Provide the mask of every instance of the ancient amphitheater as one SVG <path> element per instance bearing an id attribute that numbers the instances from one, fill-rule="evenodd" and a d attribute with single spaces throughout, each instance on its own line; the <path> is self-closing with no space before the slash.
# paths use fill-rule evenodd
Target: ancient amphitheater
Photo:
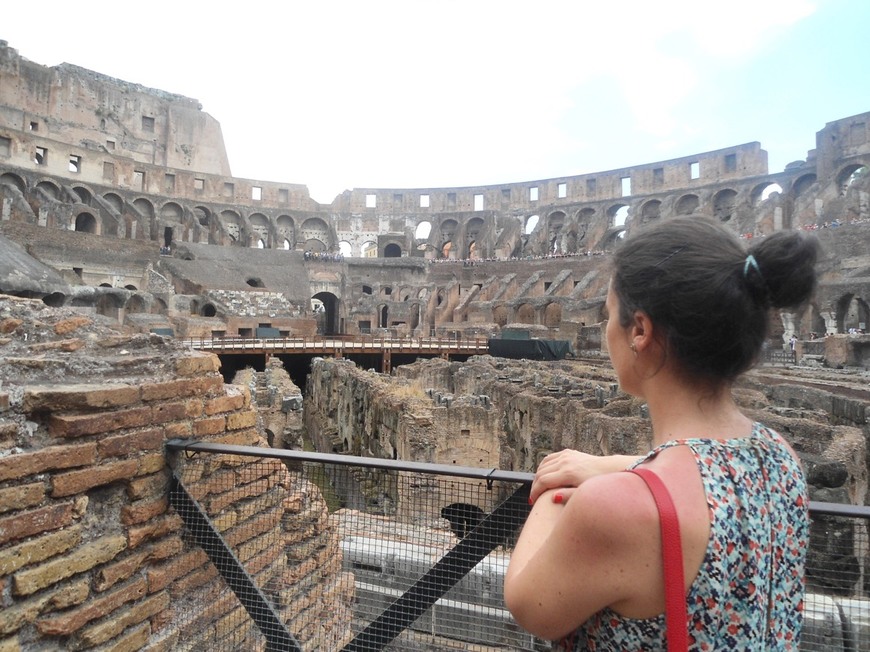
<path id="1" fill-rule="evenodd" d="M 314 202 L 303 184 L 233 178 L 218 122 L 193 100 L 70 65 L 43 67 L 0 42 L 0 650 L 94 649 L 99 650 L 287 649 L 259 637 L 207 554 L 184 533 L 185 525 L 168 498 L 172 470 L 189 463 L 185 484 L 266 595 L 275 595 L 275 611 L 304 649 L 339 649 L 351 641 L 362 577 L 376 566 L 371 560 L 344 564 L 364 537 L 402 541 L 413 526 L 427 530 L 437 548 L 465 535 L 444 508 L 459 505 L 483 515 L 497 507 L 493 493 L 461 498 L 453 489 L 420 480 L 376 484 L 374 471 L 356 468 L 356 501 L 334 499 L 302 462 L 230 455 L 179 462 L 165 447 L 169 440 L 321 451 L 397 461 L 529 472 L 546 452 L 569 446 L 592 452 L 642 453 L 651 438 L 644 405 L 620 393 L 602 347 L 601 323 L 610 251 L 645 225 L 677 215 L 713 216 L 747 239 L 784 229 L 814 230 L 824 246 L 819 292 L 803 312 L 776 314 L 769 362 L 750 373 L 735 392 L 744 407 L 787 435 L 805 462 L 817 503 L 862 506 L 868 501 L 870 318 L 870 114 L 834 118 L 816 133 L 816 147 L 780 172 L 767 171 L 767 154 L 757 142 L 616 170 L 490 186 L 346 190 L 327 205 Z M 870 551 L 866 521 L 820 518 L 813 532 L 815 619 L 806 649 L 858 650 L 870 645 Z M 462 343 L 517 336 L 566 343 L 573 356 L 552 361 L 442 353 L 363 354 L 342 344 L 326 353 L 282 349 L 208 353 L 214 342 L 416 342 Z M 430 633 L 403 640 L 405 649 L 533 649 L 515 635 L 472 642 L 438 632 L 429 614 Z"/>

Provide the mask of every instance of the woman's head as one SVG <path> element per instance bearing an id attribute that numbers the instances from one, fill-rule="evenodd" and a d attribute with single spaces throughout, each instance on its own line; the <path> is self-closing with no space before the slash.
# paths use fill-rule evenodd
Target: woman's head
<path id="1" fill-rule="evenodd" d="M 653 322 L 668 359 L 676 362 L 680 370 L 691 378 L 715 384 L 732 381 L 754 364 L 768 331 L 769 308 L 797 307 L 812 295 L 816 280 L 814 267 L 819 251 L 818 241 L 800 232 L 784 231 L 756 240 L 748 252 L 734 234 L 716 222 L 705 218 L 681 217 L 664 222 L 630 237 L 615 253 L 611 288 L 619 300 L 619 315 L 609 316 L 627 327 L 636 310 L 644 311 Z"/>

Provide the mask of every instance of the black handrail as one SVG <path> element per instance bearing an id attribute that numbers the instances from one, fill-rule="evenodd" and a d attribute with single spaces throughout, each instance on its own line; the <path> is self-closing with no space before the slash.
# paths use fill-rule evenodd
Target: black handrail
<path id="1" fill-rule="evenodd" d="M 192 440 L 174 439 L 166 442 L 166 450 L 173 451 L 204 452 L 212 453 L 275 458 L 290 461 L 302 461 L 351 466 L 360 466 L 388 470 L 413 472 L 462 477 L 484 480 L 488 483 L 499 480 L 513 483 L 532 484 L 534 473 L 453 465 L 449 465 L 377 458 L 249 446 L 218 444 Z M 809 508 L 811 514 L 870 519 L 870 506 L 851 505 L 816 501 L 810 501 Z"/>

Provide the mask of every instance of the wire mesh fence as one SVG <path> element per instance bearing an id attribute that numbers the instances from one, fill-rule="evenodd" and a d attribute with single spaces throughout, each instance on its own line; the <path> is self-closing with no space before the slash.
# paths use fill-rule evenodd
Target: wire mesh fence
<path id="1" fill-rule="evenodd" d="M 510 547 L 527 514 L 528 475 L 513 473 L 294 452 L 195 444 L 175 461 L 171 501 L 183 519 L 192 557 L 190 577 L 175 613 L 187 633 L 178 650 L 408 650 L 412 651 L 469 650 L 484 652 L 550 649 L 550 644 L 523 632 L 504 607 L 502 592 Z M 807 573 L 809 590 L 801 651 L 870 650 L 870 579 L 865 572 L 870 556 L 866 519 L 832 510 L 815 510 Z"/>

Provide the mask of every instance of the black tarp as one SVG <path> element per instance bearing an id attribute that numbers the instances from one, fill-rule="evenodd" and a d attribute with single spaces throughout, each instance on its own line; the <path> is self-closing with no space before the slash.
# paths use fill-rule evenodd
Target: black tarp
<path id="1" fill-rule="evenodd" d="M 488 339 L 489 354 L 498 357 L 518 359 L 549 360 L 560 360 L 573 353 L 569 341 L 559 340 L 542 340 L 536 339 L 520 340 Z"/>

